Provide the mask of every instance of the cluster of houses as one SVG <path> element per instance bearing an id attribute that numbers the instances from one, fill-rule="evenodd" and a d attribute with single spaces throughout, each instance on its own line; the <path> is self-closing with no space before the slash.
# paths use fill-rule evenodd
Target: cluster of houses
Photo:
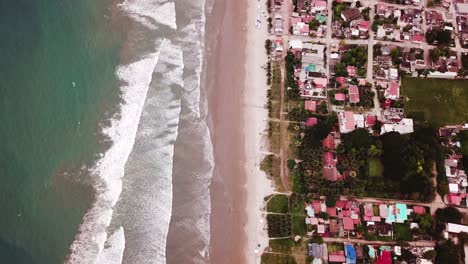
<path id="1" fill-rule="evenodd" d="M 321 197 L 320 199 L 313 199 L 310 203 L 306 203 L 305 209 L 307 216 L 305 221 L 309 231 L 307 236 L 312 236 L 316 235 L 324 237 L 359 238 L 363 237 L 361 225 L 365 225 L 370 234 L 374 234 L 378 237 L 389 237 L 393 238 L 393 223 L 409 223 L 411 229 L 419 228 L 418 223 L 410 223 L 409 217 L 412 213 L 423 215 L 427 213 L 426 208 L 421 206 L 411 206 L 401 203 L 392 204 L 380 203 L 361 203 L 348 199 L 338 200 L 333 207 L 327 206 L 325 198 Z"/>
<path id="2" fill-rule="evenodd" d="M 468 16 L 466 15 L 462 15 L 464 16 L 458 16 L 456 17 L 456 21 L 458 29 L 459 34 L 460 42 L 463 47 L 467 47 L 468 45 Z"/>
<path id="3" fill-rule="evenodd" d="M 321 44 L 314 44 L 297 39 L 293 39 L 289 41 L 290 50 L 297 60 L 302 62 L 299 64 L 295 65 L 295 75 L 298 79 L 298 85 L 301 91 L 301 95 L 306 98 L 326 99 L 326 92 L 328 81 L 325 75 L 325 71 L 326 67 L 325 62 L 325 45 Z"/>
<path id="4" fill-rule="evenodd" d="M 468 201 L 467 203 L 468 196 L 467 191 L 468 183 L 467 176 L 463 167 L 462 159 L 462 155 L 458 154 L 454 152 L 445 159 L 444 163 L 445 169 L 445 173 L 447 178 L 448 186 L 448 200 L 450 204 L 457 205 L 468 206 Z M 442 144 L 448 148 L 459 149 L 461 148 L 461 144 L 459 140 L 456 140 L 459 133 L 463 130 L 468 130 L 468 124 L 463 124 L 465 125 L 447 126 L 439 129 L 438 133 L 440 137 L 444 139 Z"/>
<path id="5" fill-rule="evenodd" d="M 324 0 L 298 0 L 295 8 L 297 12 L 293 12 L 291 18 L 292 34 L 298 36 L 313 36 L 322 37 L 326 35 L 327 7 L 327 2 Z"/>
<path id="6" fill-rule="evenodd" d="M 327 207 L 324 199 L 314 199 L 311 203 L 307 203 L 305 208 L 307 216 L 305 220 L 308 229 L 313 231 L 308 232 L 308 236 L 318 235 L 324 237 L 351 237 L 362 238 L 362 234 L 356 230 L 356 226 L 361 225 L 359 203 L 351 200 L 342 200 L 336 201 L 335 207 Z"/>
<path id="7" fill-rule="evenodd" d="M 402 41 L 409 41 L 415 43 L 423 43 L 425 38 L 422 27 L 423 21 L 423 13 L 420 9 L 408 8 L 402 9 L 382 3 L 378 3 L 376 6 L 376 15 L 378 19 L 375 23 L 378 24 L 376 31 L 376 39 L 383 40 L 390 40 L 399 42 Z"/>
<path id="8" fill-rule="evenodd" d="M 332 36 L 339 38 L 352 38 L 356 39 L 358 38 L 365 39 L 369 38 L 369 32 L 371 25 L 369 19 L 364 18 L 361 13 L 365 7 L 358 8 L 354 7 L 350 7 L 343 10 L 340 15 L 341 20 L 339 19 L 335 19 L 332 24 Z"/>
<path id="9" fill-rule="evenodd" d="M 431 247 L 414 247 L 389 246 L 367 245 L 355 245 L 348 243 L 342 244 L 336 243 L 330 244 L 308 243 L 308 255 L 313 259 L 312 264 L 333 263 L 345 263 L 349 264 L 362 263 L 366 263 L 364 260 L 372 261 L 369 263 L 382 264 L 389 264 L 393 263 L 393 259 L 396 259 L 402 256 L 402 251 L 407 251 L 416 257 L 416 263 L 425 264 L 432 264 L 432 259 L 424 259 L 424 253 L 435 249 Z"/>

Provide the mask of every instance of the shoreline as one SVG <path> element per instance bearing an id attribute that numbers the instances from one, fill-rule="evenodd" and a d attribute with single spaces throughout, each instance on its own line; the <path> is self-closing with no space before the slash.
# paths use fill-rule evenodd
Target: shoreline
<path id="1" fill-rule="evenodd" d="M 268 38 L 266 17 L 262 17 L 262 23 L 259 29 L 255 27 L 258 6 L 266 12 L 266 4 L 262 1 L 227 1 L 217 0 L 214 5 L 212 13 L 207 20 L 207 33 L 206 43 L 207 57 L 206 80 L 210 126 L 214 152 L 215 165 L 211 188 L 211 224 L 210 263 L 260 263 L 260 258 L 264 248 L 268 246 L 265 216 L 262 211 L 265 197 L 273 192 L 272 183 L 260 168 L 260 164 L 263 158 L 262 149 L 265 149 L 263 135 L 267 128 L 268 111 L 265 107 L 267 100 L 266 94 L 268 90 L 266 72 L 262 67 L 268 62 L 263 42 Z"/>

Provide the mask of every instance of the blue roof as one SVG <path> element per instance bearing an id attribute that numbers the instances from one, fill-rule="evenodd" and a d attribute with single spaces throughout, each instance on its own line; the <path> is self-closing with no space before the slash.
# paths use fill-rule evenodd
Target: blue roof
<path id="1" fill-rule="evenodd" d="M 407 216 L 407 208 L 406 204 L 396 204 L 396 208 L 397 208 L 396 212 L 397 216 L 397 221 L 400 222 L 406 221 L 408 219 Z"/>
<path id="2" fill-rule="evenodd" d="M 352 264 L 356 263 L 356 253 L 355 248 L 351 245 L 345 245 L 346 262 Z"/>

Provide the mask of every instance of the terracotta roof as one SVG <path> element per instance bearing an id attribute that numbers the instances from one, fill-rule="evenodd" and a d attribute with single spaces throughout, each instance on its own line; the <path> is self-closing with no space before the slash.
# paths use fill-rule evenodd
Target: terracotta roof
<path id="1" fill-rule="evenodd" d="M 314 126 L 316 125 L 318 121 L 316 117 L 311 117 L 307 119 L 306 122 L 306 126 L 309 127 Z"/>
<path id="2" fill-rule="evenodd" d="M 358 103 L 360 102 L 359 91 L 358 86 L 354 85 L 350 85 L 348 89 L 349 90 L 349 94 L 350 102 L 353 103 Z"/>
<path id="3" fill-rule="evenodd" d="M 343 220 L 343 226 L 345 230 L 354 230 L 354 226 L 353 219 L 349 217 L 344 217 Z"/>
<path id="4" fill-rule="evenodd" d="M 326 138 L 322 140 L 322 146 L 328 148 L 330 150 L 334 150 L 334 136 L 331 134 L 329 134 Z"/>
<path id="5" fill-rule="evenodd" d="M 315 112 L 316 110 L 316 101 L 308 100 L 306 101 L 305 102 L 305 109 L 310 111 Z"/>
<path id="6" fill-rule="evenodd" d="M 426 212 L 424 207 L 422 206 L 415 206 L 414 205 L 413 210 L 416 214 L 422 215 L 426 213 L 424 212 Z"/>

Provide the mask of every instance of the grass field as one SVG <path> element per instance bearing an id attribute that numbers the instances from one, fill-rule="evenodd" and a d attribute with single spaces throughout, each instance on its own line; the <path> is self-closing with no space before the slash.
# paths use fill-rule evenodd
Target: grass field
<path id="1" fill-rule="evenodd" d="M 393 223 L 393 228 L 395 240 L 399 241 L 403 240 L 404 241 L 411 241 L 411 233 L 410 229 L 409 224 L 405 223 Z"/>
<path id="2" fill-rule="evenodd" d="M 292 217 L 293 221 L 292 220 L 293 224 L 292 232 L 293 236 L 297 235 L 301 236 L 305 236 L 307 233 L 307 228 L 305 222 L 305 217 L 301 216 L 294 216 Z"/>
<path id="3" fill-rule="evenodd" d="M 383 166 L 380 160 L 381 159 L 375 158 L 369 160 L 369 176 L 372 177 L 379 177 L 383 175 Z"/>
<path id="4" fill-rule="evenodd" d="M 281 255 L 265 253 L 261 255 L 261 264 L 296 264 L 296 261 L 293 256 L 289 255 Z"/>
<path id="5" fill-rule="evenodd" d="M 457 124 L 468 120 L 468 80 L 453 80 L 431 79 L 407 78 L 402 79 L 401 95 L 404 97 L 405 109 L 407 116 L 413 118 L 417 121 L 422 122 L 427 121 L 435 125 L 440 126 L 448 124 Z"/>
<path id="6" fill-rule="evenodd" d="M 284 195 L 275 195 L 273 196 L 272 196 L 267 205 L 267 210 L 268 212 L 279 213 L 288 213 L 289 211 L 289 204 L 288 197 Z"/>

